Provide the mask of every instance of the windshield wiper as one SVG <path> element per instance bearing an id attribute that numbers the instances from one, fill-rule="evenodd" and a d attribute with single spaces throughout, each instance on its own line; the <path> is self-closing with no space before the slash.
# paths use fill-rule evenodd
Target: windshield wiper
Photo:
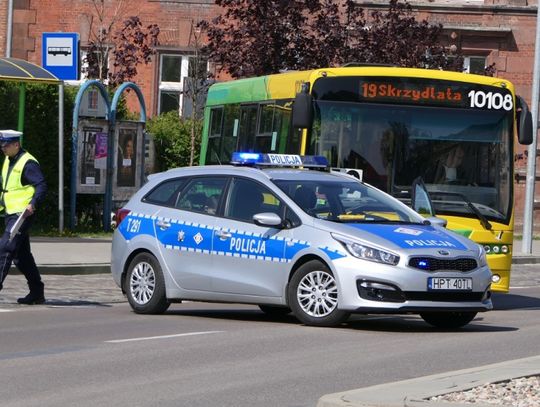
<path id="1" fill-rule="evenodd" d="M 487 230 L 492 230 L 492 225 L 488 220 L 479 210 L 466 196 L 460 193 L 453 192 L 439 191 L 433 191 L 429 193 L 432 195 L 436 195 L 438 194 L 443 195 L 456 196 L 462 199 L 476 216 L 479 220 L 482 226 Z"/>

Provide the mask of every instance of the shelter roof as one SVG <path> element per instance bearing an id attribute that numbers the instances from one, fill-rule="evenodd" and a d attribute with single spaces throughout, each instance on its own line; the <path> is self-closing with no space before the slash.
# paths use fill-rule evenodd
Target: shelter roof
<path id="1" fill-rule="evenodd" d="M 24 82 L 57 84 L 61 81 L 44 68 L 24 60 L 13 58 L 0 57 L 0 80 L 6 80 Z"/>

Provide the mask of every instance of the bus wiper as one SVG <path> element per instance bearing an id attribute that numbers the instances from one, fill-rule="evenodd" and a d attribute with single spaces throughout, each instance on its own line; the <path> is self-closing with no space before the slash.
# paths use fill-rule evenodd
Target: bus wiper
<path id="1" fill-rule="evenodd" d="M 492 230 L 492 225 L 488 220 L 474 205 L 466 196 L 460 193 L 453 192 L 439 191 L 433 191 L 430 193 L 436 195 L 438 194 L 443 195 L 456 196 L 462 199 L 476 216 L 479 220 L 482 226 L 487 230 Z"/>

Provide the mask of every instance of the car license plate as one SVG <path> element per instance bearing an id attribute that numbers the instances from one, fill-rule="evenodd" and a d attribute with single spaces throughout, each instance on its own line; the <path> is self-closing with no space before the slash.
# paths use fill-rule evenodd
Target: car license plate
<path id="1" fill-rule="evenodd" d="M 449 290 L 468 291 L 472 291 L 472 278 L 468 277 L 459 278 L 443 277 L 428 277 L 428 290 Z"/>

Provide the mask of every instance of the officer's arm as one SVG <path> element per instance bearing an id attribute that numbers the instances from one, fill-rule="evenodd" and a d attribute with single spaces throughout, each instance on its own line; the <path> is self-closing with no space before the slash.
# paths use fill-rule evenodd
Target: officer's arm
<path id="1" fill-rule="evenodd" d="M 25 165 L 23 171 L 21 181 L 22 185 L 31 185 L 35 187 L 35 191 L 34 195 L 30 203 L 34 209 L 43 202 L 47 189 L 47 187 L 44 176 L 38 163 L 34 161 L 28 161 Z"/>

